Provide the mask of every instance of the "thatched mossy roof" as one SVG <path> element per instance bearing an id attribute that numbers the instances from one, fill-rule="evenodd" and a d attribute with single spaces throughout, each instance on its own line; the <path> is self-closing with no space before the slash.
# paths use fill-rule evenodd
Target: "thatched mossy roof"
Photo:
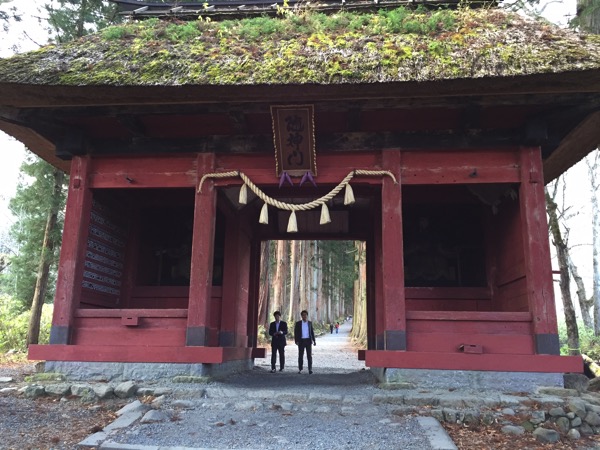
<path id="1" fill-rule="evenodd" d="M 275 18 L 264 17 L 215 22 L 201 19 L 189 22 L 170 22 L 154 19 L 115 26 L 73 42 L 48 46 L 36 51 L 0 60 L 0 83 L 19 84 L 85 86 L 104 85 L 119 86 L 240 85 L 273 84 L 331 84 L 427 81 L 556 73 L 600 69 L 600 36 L 584 35 L 498 9 L 415 11 L 400 9 L 375 13 L 339 13 L 327 16 L 314 12 L 294 13 Z"/>

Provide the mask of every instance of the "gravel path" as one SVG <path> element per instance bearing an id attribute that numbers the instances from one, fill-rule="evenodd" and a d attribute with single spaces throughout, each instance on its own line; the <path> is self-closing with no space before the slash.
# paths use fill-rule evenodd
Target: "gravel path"
<path id="1" fill-rule="evenodd" d="M 377 390 L 374 377 L 357 358 L 349 339 L 350 323 L 343 323 L 340 332 L 317 337 L 317 345 L 313 349 L 313 374 L 309 375 L 306 369 L 299 375 L 297 369 L 297 349 L 292 341 L 286 348 L 286 368 L 284 372 L 270 373 L 270 354 L 263 360 L 258 360 L 254 370 L 229 377 L 225 380 L 194 388 L 179 389 L 166 399 L 160 407 L 163 418 L 161 422 L 145 423 L 138 422 L 110 436 L 110 440 L 121 444 L 222 449 L 279 449 L 283 448 L 304 449 L 418 449 L 427 450 L 432 448 L 417 419 L 413 416 L 392 414 L 385 405 L 374 405 L 367 401 Z"/>

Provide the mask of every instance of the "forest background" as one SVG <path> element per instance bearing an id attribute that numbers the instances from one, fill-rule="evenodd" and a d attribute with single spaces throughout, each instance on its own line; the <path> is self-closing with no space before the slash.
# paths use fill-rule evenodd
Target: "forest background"
<path id="1" fill-rule="evenodd" d="M 19 142 L 0 132 L 0 351 L 24 352 L 30 343 L 47 342 L 52 311 L 53 287 L 60 244 L 67 177 L 33 155 Z M 272 241 L 263 243 L 259 319 L 263 331 L 275 310 L 280 310 L 288 323 L 298 319 L 300 310 L 307 309 L 312 320 L 322 326 L 354 316 L 352 335 L 359 345 L 364 345 L 366 338 L 366 288 L 365 243 L 349 241 Z M 594 313 L 594 304 L 600 304 L 599 258 L 598 167 L 599 150 L 596 150 L 555 182 L 547 187 L 548 203 L 556 215 L 557 229 L 551 230 L 555 251 L 553 266 L 556 272 L 556 300 L 564 353 L 588 352 L 598 360 L 600 353 L 600 312 Z M 102 0 L 60 0 L 50 1 L 0 0 L 0 57 L 37 48 L 49 42 L 62 42 L 100 29 L 117 20 L 114 5 Z M 516 0 L 504 3 L 505 7 L 583 31 L 599 32 L 600 0 L 558 1 Z M 565 274 L 560 278 L 559 257 L 566 247 L 571 267 L 566 276 L 571 283 L 565 288 Z"/>

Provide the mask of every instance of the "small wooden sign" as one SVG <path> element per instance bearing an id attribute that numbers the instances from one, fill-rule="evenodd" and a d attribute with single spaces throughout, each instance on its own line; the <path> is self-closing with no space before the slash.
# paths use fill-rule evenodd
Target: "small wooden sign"
<path id="1" fill-rule="evenodd" d="M 314 128 L 314 105 L 304 105 L 282 106 L 271 106 L 276 162 L 276 173 L 278 177 L 284 172 L 291 176 L 301 176 L 309 172 L 314 176 L 317 176 Z"/>

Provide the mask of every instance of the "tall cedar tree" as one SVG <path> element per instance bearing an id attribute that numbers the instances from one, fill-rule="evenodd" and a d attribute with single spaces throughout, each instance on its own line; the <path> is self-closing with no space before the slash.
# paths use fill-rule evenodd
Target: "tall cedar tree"
<path id="1" fill-rule="evenodd" d="M 64 186 L 60 191 L 58 198 L 54 198 L 55 192 L 55 168 L 33 155 L 28 155 L 20 169 L 24 178 L 18 184 L 15 196 L 10 202 L 10 208 L 17 217 L 17 220 L 11 229 L 11 234 L 18 246 L 18 254 L 11 258 L 10 270 L 3 274 L 3 291 L 7 292 L 19 303 L 22 310 L 30 309 L 33 301 L 38 271 L 40 265 L 42 253 L 45 253 L 44 260 L 55 266 L 58 257 L 56 249 L 61 245 L 62 215 L 57 216 L 57 225 L 51 230 L 45 230 L 51 210 L 63 211 L 65 197 Z M 50 238 L 46 241 L 54 243 L 50 252 L 42 252 L 42 245 L 45 239 L 43 234 L 47 231 Z M 47 291 L 43 301 L 51 301 L 53 294 L 53 283 L 49 283 L 50 287 Z"/>
<path id="2" fill-rule="evenodd" d="M 54 2 L 45 4 L 44 7 L 48 13 L 48 21 L 50 29 L 55 35 L 55 39 L 59 42 L 65 42 L 70 41 L 104 28 L 117 22 L 119 18 L 117 5 L 104 0 L 55 0 Z"/>
<path id="3" fill-rule="evenodd" d="M 36 223 L 35 230 L 21 236 L 25 248 L 30 249 L 30 252 L 21 252 L 19 256 L 23 265 L 36 266 L 24 275 L 26 285 L 21 284 L 24 292 L 17 294 L 17 298 L 21 300 L 25 306 L 32 306 L 27 341 L 27 345 L 37 343 L 39 338 L 40 321 L 42 305 L 53 296 L 52 270 L 56 265 L 62 225 L 59 219 L 59 213 L 64 207 L 65 185 L 66 175 L 44 162 L 37 160 L 23 170 L 30 170 L 35 180 L 29 188 L 21 186 L 26 191 L 35 187 L 39 189 L 35 197 L 31 197 L 29 208 L 25 203 L 18 205 L 20 214 L 24 212 L 16 226 L 25 230 L 30 229 L 29 224 Z M 111 24 L 117 19 L 116 6 L 106 1 L 92 0 L 59 0 L 44 6 L 48 13 L 48 21 L 50 32 L 55 34 L 55 39 L 59 42 L 64 42 L 81 37 Z M 25 297 L 21 296 L 30 290 L 34 291 Z M 53 4 L 59 5 L 56 9 Z"/>
<path id="4" fill-rule="evenodd" d="M 579 335 L 575 311 L 572 300 L 570 286 L 569 262 L 570 258 L 568 245 L 564 238 L 560 225 L 558 206 L 556 202 L 556 198 L 558 190 L 558 181 L 552 186 L 545 188 L 546 208 L 549 220 L 549 227 L 553 243 L 556 249 L 560 276 L 559 282 L 564 311 L 567 334 L 568 353 L 571 355 L 578 355 L 580 351 Z"/>
<path id="5" fill-rule="evenodd" d="M 600 34 L 600 0 L 577 0 L 577 17 L 572 21 L 572 25 L 580 28 L 585 31 L 596 34 Z"/>
<path id="6" fill-rule="evenodd" d="M 600 177 L 599 173 L 600 165 L 600 148 L 594 152 L 589 154 L 585 159 L 588 169 L 591 191 L 591 196 L 590 200 L 592 211 L 592 264 L 593 274 L 592 297 L 590 301 L 594 306 L 595 322 L 594 328 L 596 336 L 600 336 L 600 202 L 599 198 L 600 192 Z"/>

